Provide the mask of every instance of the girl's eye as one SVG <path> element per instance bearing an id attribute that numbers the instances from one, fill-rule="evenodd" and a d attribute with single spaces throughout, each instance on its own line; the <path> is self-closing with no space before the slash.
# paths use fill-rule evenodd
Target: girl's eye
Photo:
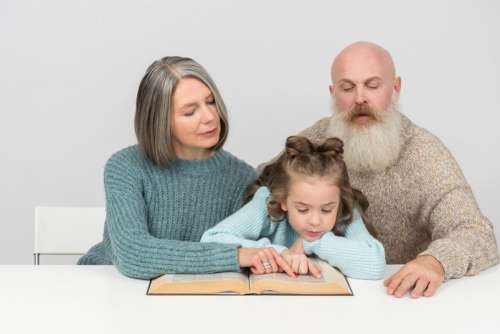
<path id="1" fill-rule="evenodd" d="M 189 117 L 193 115 L 194 115 L 194 111 L 188 111 L 190 112 L 186 112 L 185 111 L 184 116 Z"/>
<path id="2" fill-rule="evenodd" d="M 330 213 L 333 211 L 330 209 L 322 209 L 322 212 L 325 213 Z"/>
<path id="3" fill-rule="evenodd" d="M 215 104 L 215 101 L 216 100 L 212 99 L 206 102 L 208 103 L 206 104 L 213 105 Z"/>
<path id="4" fill-rule="evenodd" d="M 300 213 L 305 213 L 309 210 L 306 208 L 302 209 L 304 208 L 297 208 L 297 211 Z"/>

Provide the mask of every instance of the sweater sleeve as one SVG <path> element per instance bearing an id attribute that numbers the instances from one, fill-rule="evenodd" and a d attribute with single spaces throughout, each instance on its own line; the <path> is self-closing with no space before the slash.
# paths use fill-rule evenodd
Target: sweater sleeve
<path id="1" fill-rule="evenodd" d="M 458 164 L 449 151 L 440 140 L 432 136 L 427 136 L 419 142 L 420 147 L 426 147 L 425 154 L 421 154 L 419 159 L 420 165 L 415 167 L 421 172 L 420 188 L 423 200 L 422 204 L 423 220 L 432 240 L 427 249 L 418 255 L 430 255 L 436 258 L 442 264 L 445 274 L 445 279 L 458 278 L 467 275 L 473 275 L 499 262 L 498 250 L 492 224 L 481 212 L 474 197 L 473 193 Z"/>
<path id="2" fill-rule="evenodd" d="M 260 187 L 257 191 L 251 201 L 246 204 L 239 210 L 212 228 L 206 231 L 201 238 L 201 242 L 207 242 L 236 244 L 242 247 L 273 247 L 279 254 L 287 248 L 280 245 L 272 244 L 268 237 L 263 236 L 263 231 L 269 231 L 271 222 L 268 216 L 266 201 L 269 195 L 269 190 L 265 187 Z"/>
<path id="3" fill-rule="evenodd" d="M 237 256 L 236 245 L 226 244 L 212 244 L 155 238 L 148 232 L 147 216 L 140 170 L 129 163 L 112 157 L 108 162 L 105 169 L 106 217 L 106 223 L 113 252 L 113 262 L 117 269 L 125 275 L 130 277 L 142 279 L 150 279 L 165 273 L 209 273 L 239 270 Z"/>
<path id="4" fill-rule="evenodd" d="M 353 220 L 348 226 L 345 237 L 340 237 L 335 235 L 331 232 L 325 233 L 319 240 L 311 241 L 304 240 L 304 249 L 307 254 L 315 254 L 332 265 L 338 268 L 347 276 L 358 279 L 372 279 L 374 280 L 383 278 L 385 273 L 385 254 L 384 249 L 381 243 L 369 234 L 359 213 L 355 212 Z"/>
<path id="5" fill-rule="evenodd" d="M 446 280 L 452 278 L 459 278 L 465 275 L 474 275 L 487 268 L 499 262 L 498 252 L 494 233 L 490 221 L 481 214 L 476 204 L 471 191 L 469 187 L 456 187 L 441 198 L 430 214 L 428 227 L 432 240 L 427 249 L 418 255 L 430 255 L 436 258 L 443 266 Z"/>

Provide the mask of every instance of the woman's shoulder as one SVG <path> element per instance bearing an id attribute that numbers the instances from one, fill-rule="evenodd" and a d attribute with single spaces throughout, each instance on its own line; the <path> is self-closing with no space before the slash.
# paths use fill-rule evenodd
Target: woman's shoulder
<path id="1" fill-rule="evenodd" d="M 137 145 L 132 145 L 121 149 L 113 153 L 107 161 L 106 164 L 107 166 L 118 165 L 125 165 L 129 167 L 139 167 L 143 165 L 147 162 L 141 154 L 139 146 Z"/>
<path id="2" fill-rule="evenodd" d="M 145 170 L 147 165 L 150 164 L 141 154 L 140 149 L 138 145 L 132 145 L 117 151 L 113 153 L 107 161 L 105 165 L 105 174 L 130 174 L 133 172 L 135 172 L 131 174 L 137 174 L 138 171 Z"/>
<path id="3" fill-rule="evenodd" d="M 145 165 L 147 162 L 142 157 L 138 145 L 134 145 L 115 151 L 107 161 L 104 170 L 104 183 L 107 192 L 112 192 L 119 193 L 133 189 L 138 189 L 142 182 L 145 169 Z"/>

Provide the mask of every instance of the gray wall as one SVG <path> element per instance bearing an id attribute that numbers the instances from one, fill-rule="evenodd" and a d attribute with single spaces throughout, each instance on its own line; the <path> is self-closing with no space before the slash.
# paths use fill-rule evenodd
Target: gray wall
<path id="1" fill-rule="evenodd" d="M 402 103 L 406 114 L 417 123 L 438 135 L 455 155 L 473 188 L 482 210 L 500 230 L 500 211 L 498 201 L 500 162 L 499 153 L 500 87 L 500 3 L 495 1 L 369 1 L 282 1 L 95 1 L 24 1 L 0 0 L 0 156 L 0 264 L 32 263 L 33 211 L 34 205 L 77 206 L 104 206 L 102 174 L 105 161 L 114 151 L 134 143 L 133 118 L 136 89 L 146 67 L 154 60 L 166 55 L 186 55 L 194 58 L 206 67 L 215 79 L 230 110 L 231 134 L 226 148 L 255 166 L 275 155 L 281 148 L 285 138 L 329 114 L 329 67 L 333 57 L 342 47 L 356 40 L 370 40 L 381 44 L 391 51 L 403 80 Z"/>

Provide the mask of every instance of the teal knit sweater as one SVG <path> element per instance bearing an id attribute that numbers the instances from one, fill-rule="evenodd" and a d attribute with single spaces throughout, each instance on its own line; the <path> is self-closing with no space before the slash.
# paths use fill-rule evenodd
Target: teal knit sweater
<path id="1" fill-rule="evenodd" d="M 385 272 L 385 253 L 382 244 L 369 234 L 359 213 L 356 209 L 353 214 L 353 219 L 346 229 L 345 237 L 337 236 L 330 232 L 324 234 L 320 239 L 313 241 L 303 240 L 304 250 L 307 255 L 315 255 L 341 270 L 347 276 L 358 279 L 382 279 Z M 216 242 L 232 244 L 237 244 L 243 247 L 272 247 L 280 254 L 293 244 L 298 237 L 286 218 L 279 222 L 272 222 L 267 211 L 267 201 L 270 195 L 268 187 L 260 187 L 254 195 L 253 199 L 238 211 L 214 227 L 205 232 L 202 237 L 201 242 Z"/>
<path id="2" fill-rule="evenodd" d="M 216 151 L 213 157 L 206 160 L 178 160 L 166 168 L 160 168 L 143 158 L 139 151 L 139 147 L 135 145 L 124 149 L 114 154 L 108 161 L 105 167 L 104 178 L 106 201 L 106 218 L 103 241 L 93 247 L 79 260 L 77 264 L 113 264 L 126 276 L 143 279 L 149 279 L 165 273 L 209 273 L 239 270 L 236 244 L 199 243 L 204 232 L 240 208 L 246 186 L 257 177 L 253 168 L 224 150 Z"/>

